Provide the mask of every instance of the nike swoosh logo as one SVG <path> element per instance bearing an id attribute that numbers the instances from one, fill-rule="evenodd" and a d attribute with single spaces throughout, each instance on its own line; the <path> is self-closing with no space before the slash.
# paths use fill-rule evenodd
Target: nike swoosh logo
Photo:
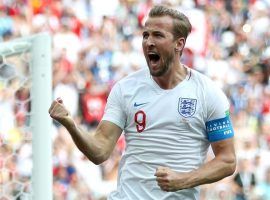
<path id="1" fill-rule="evenodd" d="M 135 102 L 134 105 L 134 107 L 136 107 L 144 105 L 149 103 L 150 102 L 140 103 Z"/>

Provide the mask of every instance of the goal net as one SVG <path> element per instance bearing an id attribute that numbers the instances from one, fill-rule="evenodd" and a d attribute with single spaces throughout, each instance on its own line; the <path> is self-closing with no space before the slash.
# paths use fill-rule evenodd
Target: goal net
<path id="1" fill-rule="evenodd" d="M 51 129 L 51 120 L 48 114 L 48 110 L 51 100 L 51 39 L 49 33 L 41 33 L 32 36 L 15 39 L 11 41 L 0 43 L 0 199 L 6 200 L 13 199 L 32 199 L 47 200 L 52 199 L 52 157 L 50 129 Z"/>

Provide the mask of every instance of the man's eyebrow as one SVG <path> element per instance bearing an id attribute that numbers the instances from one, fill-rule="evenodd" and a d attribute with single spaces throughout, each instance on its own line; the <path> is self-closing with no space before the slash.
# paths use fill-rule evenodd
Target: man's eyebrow
<path id="1" fill-rule="evenodd" d="M 165 34 L 161 31 L 155 30 L 151 32 L 154 34 Z"/>
<path id="2" fill-rule="evenodd" d="M 148 34 L 149 32 L 150 31 L 145 29 L 143 30 L 142 30 L 141 34 L 144 35 L 144 34 Z"/>
<path id="3" fill-rule="evenodd" d="M 164 32 L 158 30 L 144 29 L 143 28 L 142 33 L 149 33 L 150 32 L 154 34 L 164 34 Z"/>

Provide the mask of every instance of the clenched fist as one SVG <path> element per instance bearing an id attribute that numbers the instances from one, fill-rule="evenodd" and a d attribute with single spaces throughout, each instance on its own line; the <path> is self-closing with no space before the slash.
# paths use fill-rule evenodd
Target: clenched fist
<path id="1" fill-rule="evenodd" d="M 61 98 L 57 98 L 57 99 L 53 101 L 49 109 L 49 113 L 51 117 L 63 125 L 66 126 L 71 123 L 72 123 L 73 120 L 72 119 L 69 112 L 66 108 L 63 103 L 63 100 Z"/>
<path id="2" fill-rule="evenodd" d="M 172 192 L 182 189 L 186 188 L 185 186 L 185 182 L 187 178 L 187 176 L 186 178 L 187 173 L 182 173 L 176 172 L 167 167 L 158 167 L 155 174 L 158 185 L 163 191 Z"/>

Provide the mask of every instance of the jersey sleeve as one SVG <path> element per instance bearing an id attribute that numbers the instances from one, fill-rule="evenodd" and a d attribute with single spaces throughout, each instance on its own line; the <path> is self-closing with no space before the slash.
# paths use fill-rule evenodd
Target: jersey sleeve
<path id="1" fill-rule="evenodd" d="M 234 137 L 234 132 L 230 117 L 230 113 L 229 111 L 230 105 L 228 100 L 226 96 L 221 89 L 215 87 L 211 89 L 209 94 L 206 99 L 207 103 L 207 119 L 205 124 L 206 128 L 206 132 L 209 142 L 214 142 L 223 140 Z"/>
<path id="2" fill-rule="evenodd" d="M 102 120 L 110 121 L 118 126 L 123 130 L 125 125 L 126 119 L 126 115 L 124 111 L 124 107 L 123 97 L 122 97 L 120 85 L 118 83 L 116 84 L 115 84 L 111 91 L 107 100 L 107 102 Z"/>

